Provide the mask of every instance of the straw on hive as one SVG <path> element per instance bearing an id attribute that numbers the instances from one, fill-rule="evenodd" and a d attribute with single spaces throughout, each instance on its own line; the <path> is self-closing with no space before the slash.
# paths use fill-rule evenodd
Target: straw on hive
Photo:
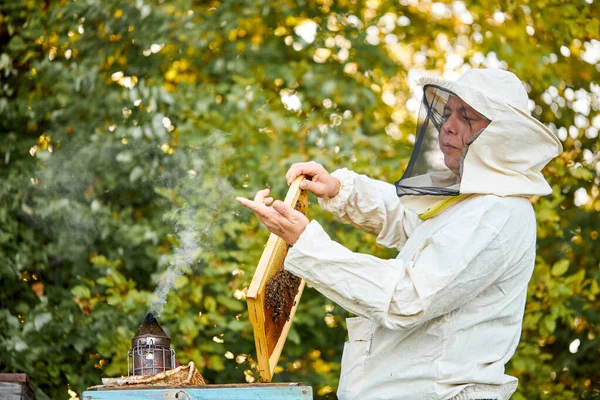
<path id="1" fill-rule="evenodd" d="M 154 375 L 142 375 L 114 378 L 103 378 L 102 380 L 105 386 L 115 386 L 150 385 L 189 385 L 191 386 L 206 385 L 205 381 L 195 366 L 194 362 L 190 361 L 188 365 L 183 365 L 176 368 L 158 373 Z"/>

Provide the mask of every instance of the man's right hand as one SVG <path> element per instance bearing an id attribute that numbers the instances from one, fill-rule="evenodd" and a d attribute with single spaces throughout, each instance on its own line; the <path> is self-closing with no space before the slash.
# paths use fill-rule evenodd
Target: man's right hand
<path id="1" fill-rule="evenodd" d="M 339 193 L 340 187 L 340 181 L 328 173 L 322 165 L 314 161 L 302 163 L 296 163 L 291 166 L 286 174 L 287 182 L 289 186 L 299 175 L 306 175 L 307 178 L 300 185 L 301 189 L 307 189 L 318 197 L 326 197 L 330 198 L 334 197 Z"/>

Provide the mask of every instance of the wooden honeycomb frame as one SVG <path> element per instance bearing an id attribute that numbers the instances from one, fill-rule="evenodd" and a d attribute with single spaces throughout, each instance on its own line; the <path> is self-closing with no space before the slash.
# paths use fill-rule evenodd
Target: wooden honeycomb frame
<path id="1" fill-rule="evenodd" d="M 274 275 L 283 269 L 283 263 L 288 251 L 288 244 L 277 236 L 271 233 L 256 269 L 251 283 L 246 295 L 250 320 L 253 327 L 257 356 L 258 367 L 261 381 L 271 382 L 273 375 L 288 334 L 305 285 L 304 279 L 300 281 L 296 294 L 290 293 L 294 300 L 290 303 L 291 309 L 285 310 L 289 317 L 282 323 L 277 323 L 269 317 L 269 311 L 265 306 L 267 284 Z M 305 176 L 300 176 L 291 184 L 284 201 L 287 205 L 306 214 L 308 203 L 308 197 L 305 190 L 301 190 L 299 186 Z"/>

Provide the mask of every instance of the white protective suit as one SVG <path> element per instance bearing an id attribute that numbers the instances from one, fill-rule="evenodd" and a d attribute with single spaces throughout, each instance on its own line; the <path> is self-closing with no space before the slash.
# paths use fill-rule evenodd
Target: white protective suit
<path id="1" fill-rule="evenodd" d="M 347 319 L 349 341 L 345 344 L 338 393 L 339 399 L 508 399 L 517 388 L 517 379 L 504 374 L 504 367 L 513 354 L 519 341 L 528 285 L 535 262 L 536 223 L 529 197 L 552 193 L 540 170 L 563 150 L 560 142 L 551 131 L 528 113 L 528 97 L 519 79 L 513 74 L 499 70 L 471 70 L 455 82 L 434 78 L 423 78 L 422 83 L 441 87 L 451 91 L 492 121 L 490 125 L 469 145 L 463 158 L 460 196 L 452 198 L 436 196 L 407 196 L 399 198 L 393 185 L 342 169 L 333 173 L 341 182 L 340 194 L 330 199 L 320 199 L 321 206 L 344 221 L 376 235 L 379 244 L 400 250 L 397 259 L 386 260 L 353 252 L 331 240 L 316 220 L 312 220 L 285 258 L 285 269 L 302 278 L 327 297 L 359 317 Z M 430 218 L 423 220 L 423 212 L 429 209 Z"/>

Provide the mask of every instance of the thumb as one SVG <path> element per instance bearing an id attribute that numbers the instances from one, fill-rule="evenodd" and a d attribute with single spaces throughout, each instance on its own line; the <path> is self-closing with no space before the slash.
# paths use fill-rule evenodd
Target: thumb
<path id="1" fill-rule="evenodd" d="M 319 182 L 317 182 L 305 179 L 301 183 L 299 188 L 307 190 L 318 196 L 321 196 L 324 192 L 324 187 L 323 183 Z"/>
<path id="2" fill-rule="evenodd" d="M 279 200 L 277 200 L 273 203 L 272 208 L 273 208 L 283 217 L 289 220 L 291 216 L 291 208 L 283 202 Z"/>

